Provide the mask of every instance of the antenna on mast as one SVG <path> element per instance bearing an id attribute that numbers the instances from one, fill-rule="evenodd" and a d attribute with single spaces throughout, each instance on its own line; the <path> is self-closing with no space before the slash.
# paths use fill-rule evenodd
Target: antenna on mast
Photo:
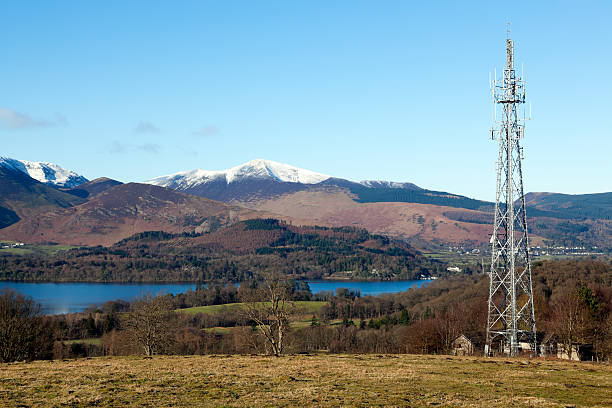
<path id="1" fill-rule="evenodd" d="M 507 59 L 502 78 L 498 81 L 494 79 L 493 92 L 494 106 L 501 105 L 502 111 L 498 121 L 496 113 L 492 133 L 498 135 L 499 151 L 497 166 L 497 183 L 493 233 L 490 241 L 491 245 L 490 287 L 489 292 L 485 355 L 493 355 L 493 348 L 498 346 L 498 352 L 517 357 L 519 350 L 528 347 L 532 353 L 537 354 L 535 317 L 532 289 L 530 255 L 522 170 L 523 150 L 519 143 L 525 132 L 525 117 L 519 118 L 519 105 L 525 103 L 525 81 L 517 75 L 514 68 L 514 45 L 510 35 L 510 22 L 507 27 L 506 51 Z"/>

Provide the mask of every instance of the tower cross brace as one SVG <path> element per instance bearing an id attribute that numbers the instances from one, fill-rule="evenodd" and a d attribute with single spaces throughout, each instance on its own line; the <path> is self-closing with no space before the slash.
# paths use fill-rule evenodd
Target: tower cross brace
<path id="1" fill-rule="evenodd" d="M 491 138 L 499 142 L 499 153 L 496 167 L 497 176 L 493 231 L 490 242 L 491 246 L 491 261 L 485 355 L 491 355 L 495 349 L 510 356 L 518 355 L 522 343 L 527 343 L 533 352 L 537 354 L 536 341 L 536 332 L 526 211 L 525 205 L 522 168 L 523 152 L 520 141 L 525 135 L 524 119 L 519 118 L 518 107 L 525 103 L 525 83 L 522 77 L 517 76 L 514 67 L 514 45 L 512 39 L 507 38 L 506 43 L 507 59 L 502 79 L 494 78 L 491 87 L 494 105 L 493 124 L 491 131 Z M 496 105 L 501 105 L 502 109 L 498 116 Z"/>

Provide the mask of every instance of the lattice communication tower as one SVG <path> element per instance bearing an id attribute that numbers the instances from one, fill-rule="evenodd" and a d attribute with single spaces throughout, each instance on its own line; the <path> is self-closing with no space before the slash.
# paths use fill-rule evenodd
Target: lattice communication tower
<path id="1" fill-rule="evenodd" d="M 520 146 L 520 141 L 525 135 L 525 115 L 519 118 L 519 106 L 525 106 L 525 80 L 516 74 L 514 67 L 514 43 L 508 36 L 506 41 L 507 53 L 507 62 L 501 79 L 494 78 L 490 86 L 494 102 L 493 125 L 491 131 L 491 138 L 499 142 L 499 154 L 497 164 L 497 182 L 493 232 L 491 239 L 491 261 L 485 355 L 492 355 L 494 350 L 515 357 L 521 349 L 529 349 L 536 354 L 536 331 L 532 287 L 529 245 L 521 163 L 523 159 L 523 150 Z M 502 106 L 501 112 L 497 113 L 497 104 Z"/>

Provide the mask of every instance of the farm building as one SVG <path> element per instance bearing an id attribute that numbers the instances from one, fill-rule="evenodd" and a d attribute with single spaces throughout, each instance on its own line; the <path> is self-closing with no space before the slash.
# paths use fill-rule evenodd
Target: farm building
<path id="1" fill-rule="evenodd" d="M 452 355 L 465 356 L 472 355 L 474 350 L 474 346 L 472 342 L 466 336 L 462 334 L 453 341 L 452 345 L 452 349 L 451 351 Z"/>

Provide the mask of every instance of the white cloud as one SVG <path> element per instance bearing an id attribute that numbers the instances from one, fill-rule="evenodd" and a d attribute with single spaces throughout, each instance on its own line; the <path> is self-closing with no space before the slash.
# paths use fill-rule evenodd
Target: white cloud
<path id="1" fill-rule="evenodd" d="M 32 128 L 43 128 L 57 126 L 66 126 L 68 123 L 66 117 L 58 113 L 54 114 L 54 119 L 51 120 L 34 118 L 28 114 L 19 112 L 8 108 L 0 108 L 0 126 L 14 130 Z"/>

